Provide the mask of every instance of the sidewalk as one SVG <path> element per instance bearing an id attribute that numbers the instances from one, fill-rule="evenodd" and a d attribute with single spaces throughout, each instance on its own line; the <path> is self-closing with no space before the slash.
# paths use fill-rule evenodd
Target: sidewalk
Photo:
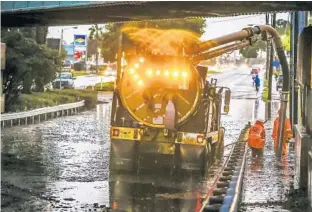
<path id="1" fill-rule="evenodd" d="M 287 199 L 287 195 L 293 184 L 294 166 L 294 151 L 290 143 L 289 153 L 280 162 L 276 159 L 274 151 L 272 135 L 272 130 L 274 119 L 277 115 L 278 107 L 278 102 L 273 100 L 272 105 L 272 120 L 270 120 L 265 124 L 266 136 L 266 143 L 263 159 L 252 159 L 250 150 L 247 156 L 247 163 L 245 171 L 242 194 L 241 207 L 240 211 L 255 211 L 259 212 L 280 211 L 289 211 L 282 208 L 285 206 Z M 262 101 L 261 104 L 265 104 Z"/>

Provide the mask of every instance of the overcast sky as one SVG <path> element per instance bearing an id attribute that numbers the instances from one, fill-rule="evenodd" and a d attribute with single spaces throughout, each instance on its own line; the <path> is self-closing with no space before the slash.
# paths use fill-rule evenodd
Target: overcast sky
<path id="1" fill-rule="evenodd" d="M 205 40 L 217 37 L 228 34 L 233 32 L 238 31 L 245 27 L 249 24 L 265 24 L 265 15 L 250 15 L 248 16 L 241 16 L 221 18 L 211 18 L 206 20 L 207 25 L 205 29 L 205 33 L 203 35 L 201 39 Z M 61 31 L 62 27 L 64 29 L 63 38 L 67 43 L 73 42 L 74 34 L 89 34 L 88 30 L 92 25 L 79 25 L 77 29 L 74 29 L 69 26 L 53 27 L 49 27 L 48 34 L 48 38 L 60 38 Z M 277 19 L 289 19 L 288 13 L 277 14 Z"/>

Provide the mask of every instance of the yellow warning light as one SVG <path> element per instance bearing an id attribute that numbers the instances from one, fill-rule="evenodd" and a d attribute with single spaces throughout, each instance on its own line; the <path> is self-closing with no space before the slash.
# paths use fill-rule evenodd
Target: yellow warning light
<path id="1" fill-rule="evenodd" d="M 157 70 L 156 72 L 156 76 L 157 74 L 159 77 L 160 73 L 160 70 Z"/>
<path id="2" fill-rule="evenodd" d="M 187 72 L 182 72 L 182 75 L 185 79 L 187 76 Z"/>
<path id="3" fill-rule="evenodd" d="M 139 86 L 142 86 L 143 85 L 143 81 L 141 80 L 139 80 L 138 83 Z"/>
<path id="4" fill-rule="evenodd" d="M 132 68 L 130 70 L 131 75 L 132 74 L 136 71 Z"/>
<path id="5" fill-rule="evenodd" d="M 148 76 L 151 76 L 152 74 L 153 73 L 151 69 L 148 69 L 146 73 Z"/>
<path id="6" fill-rule="evenodd" d="M 165 76 L 169 76 L 169 71 L 167 69 L 164 73 Z"/>
<path id="7" fill-rule="evenodd" d="M 174 77 L 177 77 L 179 75 L 178 71 L 174 71 L 173 74 Z"/>
<path id="8" fill-rule="evenodd" d="M 144 62 L 144 58 L 139 58 L 139 62 L 143 63 Z"/>
<path id="9" fill-rule="evenodd" d="M 138 77 L 138 74 L 135 74 L 134 77 L 134 79 L 138 79 L 139 75 Z"/>
<path id="10" fill-rule="evenodd" d="M 135 64 L 135 66 L 134 64 L 135 68 L 139 68 L 139 64 Z"/>

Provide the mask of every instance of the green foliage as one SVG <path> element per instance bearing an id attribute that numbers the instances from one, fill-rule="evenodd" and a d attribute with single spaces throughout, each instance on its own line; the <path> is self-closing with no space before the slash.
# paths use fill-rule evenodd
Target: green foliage
<path id="1" fill-rule="evenodd" d="M 73 76 L 73 77 L 82 76 L 89 74 L 85 71 L 74 71 L 72 72 Z"/>
<path id="2" fill-rule="evenodd" d="M 86 108 L 89 109 L 94 108 L 97 101 L 97 93 L 93 91 L 75 90 L 56 90 L 58 91 L 38 92 L 34 92 L 31 94 L 21 94 L 15 102 L 10 108 L 10 112 L 15 112 L 34 109 L 39 108 L 50 106 L 54 106 L 62 104 L 71 103 L 82 100 L 85 100 Z"/>
<path id="3" fill-rule="evenodd" d="M 11 30 L 3 29 L 1 31 L 1 36 L 2 42 L 6 43 L 6 66 L 3 72 L 3 91 L 6 96 L 5 100 L 6 100 L 5 104 L 6 110 L 10 110 L 10 106 L 16 101 L 20 93 L 30 94 L 32 90 L 37 91 L 43 91 L 45 85 L 51 82 L 55 78 L 57 69 L 60 67 L 62 58 L 59 56 L 57 51 L 47 48 L 46 45 L 39 45 L 36 40 L 43 42 L 45 35 L 45 30 L 40 30 L 43 32 L 37 32 L 36 28 L 23 28 L 21 29 L 15 29 Z"/>
<path id="4" fill-rule="evenodd" d="M 265 51 L 266 51 L 266 42 L 261 40 L 260 36 L 259 39 L 257 42 L 252 45 L 242 49 L 239 50 L 241 51 L 239 51 L 241 55 L 245 58 L 256 58 L 258 57 L 258 53 L 260 50 Z"/>
<path id="5" fill-rule="evenodd" d="M 279 21 L 283 24 L 279 25 L 278 26 L 277 24 L 276 29 L 280 35 L 282 39 L 283 45 L 285 46 L 285 50 L 288 52 L 290 52 L 290 34 L 291 26 L 289 22 L 287 21 L 283 21 L 277 20 Z"/>
<path id="6" fill-rule="evenodd" d="M 116 60 L 117 49 L 118 47 L 119 32 L 121 28 L 126 27 L 148 28 L 167 29 L 181 29 L 189 31 L 196 33 L 200 36 L 204 33 L 205 25 L 205 19 L 183 19 L 179 20 L 174 20 L 155 22 L 142 22 L 122 24 L 107 24 L 105 27 L 105 31 L 101 37 L 101 53 L 103 58 L 107 61 L 111 62 Z M 128 37 L 124 35 L 123 39 L 123 43 L 125 50 L 132 44 Z"/>
<path id="7" fill-rule="evenodd" d="M 268 98 L 268 80 L 264 80 L 264 84 L 263 85 L 264 87 L 262 93 L 262 100 L 267 103 L 268 101 L 269 103 Z"/>

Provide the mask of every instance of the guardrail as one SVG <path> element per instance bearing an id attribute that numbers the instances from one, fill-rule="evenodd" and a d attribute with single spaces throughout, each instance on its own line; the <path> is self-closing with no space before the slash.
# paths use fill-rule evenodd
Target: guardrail
<path id="1" fill-rule="evenodd" d="M 79 108 L 83 107 L 85 105 L 85 101 L 83 100 L 78 102 L 49 107 L 47 107 L 31 110 L 21 112 L 11 113 L 1 114 L 1 124 L 2 128 L 6 127 L 7 126 L 19 125 L 23 124 L 27 125 L 28 123 L 32 124 L 37 123 L 35 122 L 40 123 L 42 115 L 45 122 L 48 118 L 60 117 L 59 116 L 67 115 L 71 115 L 79 112 Z"/>

